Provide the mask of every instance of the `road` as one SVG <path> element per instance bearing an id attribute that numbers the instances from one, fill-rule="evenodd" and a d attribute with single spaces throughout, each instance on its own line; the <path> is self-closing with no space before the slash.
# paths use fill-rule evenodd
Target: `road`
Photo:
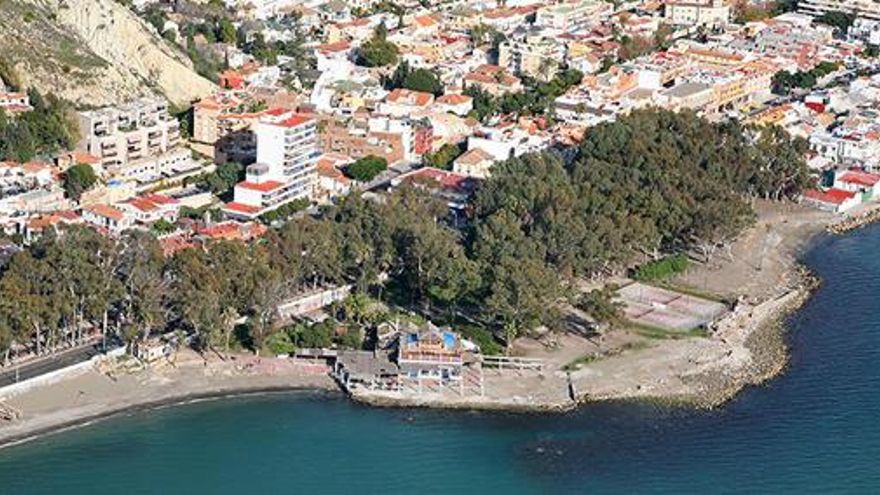
<path id="1" fill-rule="evenodd" d="M 97 346 L 93 344 L 66 350 L 25 364 L 13 366 L 6 370 L 0 373 L 0 387 L 4 387 L 25 380 L 61 369 L 87 360 L 100 353 Z"/>

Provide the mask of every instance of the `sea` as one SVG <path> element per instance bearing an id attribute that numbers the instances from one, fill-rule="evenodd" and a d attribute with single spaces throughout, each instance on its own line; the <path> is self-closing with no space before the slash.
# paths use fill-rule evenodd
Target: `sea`
<path id="1" fill-rule="evenodd" d="M 303 392 L 223 399 L 126 414 L 0 450 L 0 494 L 257 494 L 261 493 L 322 494 L 687 494 L 880 493 L 880 226 L 872 226 L 845 236 L 818 238 L 803 259 L 824 281 L 817 293 L 788 323 L 792 360 L 784 374 L 766 385 L 748 389 L 720 410 L 704 411 L 646 403 L 619 402 L 591 405 L 567 414 L 526 414 L 370 408 L 352 403 L 338 395 Z"/>

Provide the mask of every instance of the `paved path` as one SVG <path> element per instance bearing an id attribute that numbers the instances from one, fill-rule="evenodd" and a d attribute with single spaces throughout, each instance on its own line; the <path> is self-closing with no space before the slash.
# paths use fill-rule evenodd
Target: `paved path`
<path id="1" fill-rule="evenodd" d="M 32 362 L 10 367 L 0 373 L 0 387 L 6 386 L 83 362 L 100 353 L 97 346 L 93 344 L 88 344 L 77 348 L 69 349 L 59 352 L 54 355 L 44 357 Z"/>

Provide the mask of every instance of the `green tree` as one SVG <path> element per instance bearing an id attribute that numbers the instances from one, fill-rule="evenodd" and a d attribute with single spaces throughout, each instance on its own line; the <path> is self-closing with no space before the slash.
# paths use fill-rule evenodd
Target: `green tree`
<path id="1" fill-rule="evenodd" d="M 368 67 L 382 67 L 392 65 L 397 63 L 399 51 L 398 47 L 393 43 L 387 40 L 387 29 L 384 24 L 379 24 L 370 39 L 363 43 L 358 51 L 358 64 Z"/>
<path id="2" fill-rule="evenodd" d="M 454 144 L 446 143 L 437 152 L 424 154 L 423 163 L 427 166 L 447 170 L 451 170 L 452 168 L 453 161 L 461 155 L 462 151 L 460 147 Z"/>
<path id="3" fill-rule="evenodd" d="M 64 177 L 64 186 L 67 196 L 72 199 L 78 202 L 84 192 L 92 188 L 96 183 L 98 179 L 92 167 L 87 164 L 76 164 L 66 170 Z"/>
<path id="4" fill-rule="evenodd" d="M 619 325 L 624 319 L 624 304 L 616 299 L 617 285 L 610 284 L 581 295 L 576 305 L 580 309 L 588 314 L 600 324 L 611 326 Z"/>
<path id="5" fill-rule="evenodd" d="M 540 261 L 533 259 L 518 260 L 513 258 L 504 258 L 493 271 L 489 297 L 485 300 L 484 315 L 490 322 L 497 322 L 503 330 L 504 341 L 509 352 L 516 338 L 529 333 L 540 325 L 553 325 L 558 317 L 557 305 L 561 292 L 557 275 Z"/>
<path id="6" fill-rule="evenodd" d="M 381 173 L 387 169 L 387 161 L 385 158 L 369 155 L 354 162 L 346 168 L 346 173 L 352 178 L 360 182 L 368 182 L 372 180 Z"/>

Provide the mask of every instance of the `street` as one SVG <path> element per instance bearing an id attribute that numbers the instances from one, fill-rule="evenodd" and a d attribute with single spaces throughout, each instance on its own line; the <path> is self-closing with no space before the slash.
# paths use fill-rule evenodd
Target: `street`
<path id="1" fill-rule="evenodd" d="M 55 355 L 48 355 L 31 362 L 20 365 L 11 366 L 0 373 L 0 387 L 4 387 L 25 380 L 61 369 L 87 360 L 100 353 L 96 344 L 90 344 L 56 353 Z"/>

